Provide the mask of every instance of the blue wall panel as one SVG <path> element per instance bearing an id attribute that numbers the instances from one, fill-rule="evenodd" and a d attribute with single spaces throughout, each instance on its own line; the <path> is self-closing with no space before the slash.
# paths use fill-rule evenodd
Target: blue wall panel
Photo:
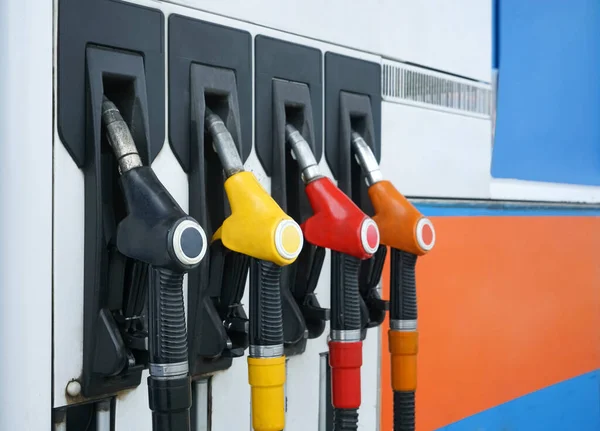
<path id="1" fill-rule="evenodd" d="M 492 172 L 493 177 L 589 185 L 600 185 L 600 0 L 548 0 L 544 1 L 498 0 L 496 42 L 499 67 L 499 87 L 497 111 L 496 140 L 493 151 Z"/>
<path id="2" fill-rule="evenodd" d="M 442 427 L 438 431 L 596 431 L 600 429 L 600 399 L 599 392 L 600 378 L 598 370 L 551 386 L 469 417 L 450 425 Z"/>

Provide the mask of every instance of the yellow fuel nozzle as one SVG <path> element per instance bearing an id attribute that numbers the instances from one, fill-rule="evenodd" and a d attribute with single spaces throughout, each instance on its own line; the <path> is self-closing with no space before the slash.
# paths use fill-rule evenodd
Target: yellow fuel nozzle
<path id="1" fill-rule="evenodd" d="M 269 261 L 281 266 L 289 265 L 295 261 L 303 247 L 303 236 L 300 227 L 291 217 L 286 214 L 266 191 L 251 172 L 245 172 L 234 141 L 221 118 L 207 108 L 205 118 L 206 126 L 213 138 L 215 149 L 223 166 L 227 179 L 224 184 L 230 205 L 232 214 L 228 217 L 214 234 L 212 240 L 221 240 L 224 246 L 233 251 L 261 260 Z"/>
<path id="2" fill-rule="evenodd" d="M 226 180 L 224 185 L 231 208 L 231 214 L 213 236 L 213 241 L 219 238 L 228 249 L 262 260 L 269 261 L 281 266 L 289 265 L 295 261 L 303 246 L 303 239 L 302 232 L 298 224 L 279 207 L 269 194 L 265 191 L 251 172 L 240 172 L 233 175 Z"/>
<path id="3" fill-rule="evenodd" d="M 250 354 L 248 358 L 248 375 L 251 388 L 253 430 L 258 431 L 281 431 L 285 426 L 284 390 L 285 378 L 285 364 L 282 313 L 279 281 L 281 267 L 293 263 L 301 252 L 303 245 L 303 235 L 299 225 L 285 213 L 260 184 L 253 174 L 245 171 L 234 141 L 222 120 L 207 108 L 206 115 L 206 126 L 213 138 L 214 147 L 217 152 L 227 178 L 224 185 L 231 209 L 231 213 L 213 235 L 212 240 L 221 240 L 224 246 L 231 250 L 254 258 L 250 281 Z"/>

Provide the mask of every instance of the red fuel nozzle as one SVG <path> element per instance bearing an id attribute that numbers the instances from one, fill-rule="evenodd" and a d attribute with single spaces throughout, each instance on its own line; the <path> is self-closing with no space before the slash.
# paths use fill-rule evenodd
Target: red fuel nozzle
<path id="1" fill-rule="evenodd" d="M 370 258 L 377 250 L 379 245 L 379 231 L 375 222 L 363 212 L 327 177 L 321 177 L 307 184 L 305 190 L 314 213 L 314 215 L 301 225 L 305 238 L 309 243 L 362 259 Z"/>
<path id="2" fill-rule="evenodd" d="M 314 214 L 301 225 L 306 241 L 316 246 L 332 250 L 331 322 L 330 326 L 331 330 L 329 346 L 331 373 L 332 403 L 335 409 L 334 415 L 350 415 L 350 418 L 339 418 L 340 422 L 347 419 L 352 423 L 357 421 L 356 411 L 361 405 L 361 387 L 360 370 L 362 363 L 361 319 L 359 302 L 360 294 L 358 285 L 360 261 L 371 257 L 379 247 L 380 235 L 376 223 L 369 217 L 345 194 L 328 178 L 321 175 L 315 158 L 308 144 L 296 129 L 288 124 L 286 128 L 286 136 L 291 147 L 293 156 L 300 166 L 307 196 Z"/>

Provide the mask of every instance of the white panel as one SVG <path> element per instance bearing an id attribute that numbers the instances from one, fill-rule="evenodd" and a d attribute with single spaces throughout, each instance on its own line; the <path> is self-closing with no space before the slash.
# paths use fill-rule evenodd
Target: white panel
<path id="1" fill-rule="evenodd" d="M 0 371 L 0 430 L 46 430 L 51 428 L 52 328 L 52 185 L 52 2 L 31 0 L 1 0 L 0 5 L 0 132 L 0 337 L 1 342 Z"/>
<path id="2" fill-rule="evenodd" d="M 363 365 L 361 369 L 361 406 L 359 410 L 359 431 L 372 431 L 376 429 L 376 425 L 379 421 L 380 365 L 381 355 L 380 351 L 381 347 L 381 327 L 368 329 L 367 336 L 363 343 Z"/>
<path id="3" fill-rule="evenodd" d="M 273 28 L 375 54 L 418 64 L 487 82 L 491 80 L 491 36 L 492 31 L 491 0 L 380 0 L 370 3 L 340 0 L 315 0 L 289 1 L 284 4 L 275 0 L 232 0 L 221 2 L 210 0 L 171 0 L 177 3 Z"/>
<path id="4" fill-rule="evenodd" d="M 142 373 L 142 377 L 140 386 L 132 390 L 126 391 L 119 394 L 116 399 L 115 406 L 115 431 L 148 431 L 152 430 L 152 419 L 151 412 L 149 408 L 148 397 L 147 379 L 149 375 L 148 371 L 146 370 Z"/>
<path id="5" fill-rule="evenodd" d="M 322 335 L 318 339 L 308 340 L 305 353 L 289 358 L 287 366 L 287 410 L 285 431 L 319 430 L 319 408 L 320 364 L 320 354 L 328 351 L 327 338 L 330 329 L 328 323 Z M 321 306 L 325 308 L 330 308 L 330 285 L 331 263 L 331 253 L 327 251 L 319 281 L 315 292 Z"/>
<path id="6" fill-rule="evenodd" d="M 75 164 L 56 134 L 55 136 L 54 161 L 54 236 L 61 239 L 55 242 L 53 251 L 54 263 L 54 342 L 54 406 L 62 406 L 67 404 L 65 389 L 69 381 L 77 378 L 81 375 L 83 350 L 84 242 L 84 179 L 82 171 Z"/>
<path id="7" fill-rule="evenodd" d="M 482 198 L 489 198 L 491 150 L 491 127 L 490 120 L 475 118 L 405 105 L 384 102 L 382 108 L 382 145 L 381 168 L 385 177 L 394 183 L 404 195 L 424 197 Z"/>
<path id="8" fill-rule="evenodd" d="M 226 431 L 230 430 L 251 431 L 250 420 L 250 387 L 248 383 L 247 360 L 247 355 L 242 358 L 238 358 L 234 359 L 232 367 L 226 371 L 215 374 L 212 379 L 212 411 L 211 415 L 212 431 Z"/>
<path id="9" fill-rule="evenodd" d="M 379 6 L 381 30 L 379 52 L 385 56 L 422 65 L 486 82 L 491 81 L 492 15 L 492 0 L 385 0 L 383 7 Z"/>

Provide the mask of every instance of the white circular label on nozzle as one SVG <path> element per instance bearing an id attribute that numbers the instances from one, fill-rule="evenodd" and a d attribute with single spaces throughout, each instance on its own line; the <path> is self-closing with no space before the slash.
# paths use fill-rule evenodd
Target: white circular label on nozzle
<path id="1" fill-rule="evenodd" d="M 370 254 L 374 254 L 378 249 L 380 242 L 380 236 L 377 224 L 376 224 L 372 218 L 368 218 L 363 221 L 361 228 L 361 240 L 363 247 L 366 252 Z"/>
<path id="2" fill-rule="evenodd" d="M 435 243 L 436 237 L 435 230 L 432 223 L 429 219 L 424 217 L 419 220 L 416 227 L 416 237 L 418 244 L 424 251 L 428 251 L 432 249 Z"/>
<path id="3" fill-rule="evenodd" d="M 177 225 L 173 234 L 173 249 L 177 258 L 182 264 L 189 265 L 195 265 L 199 263 L 207 252 L 207 239 L 204 230 L 200 227 L 198 223 L 192 220 L 184 220 Z"/>
<path id="4" fill-rule="evenodd" d="M 287 219 L 280 222 L 277 227 L 275 233 L 275 244 L 277 252 L 285 259 L 295 259 L 301 252 L 303 245 L 303 236 L 301 228 L 294 220 Z"/>

